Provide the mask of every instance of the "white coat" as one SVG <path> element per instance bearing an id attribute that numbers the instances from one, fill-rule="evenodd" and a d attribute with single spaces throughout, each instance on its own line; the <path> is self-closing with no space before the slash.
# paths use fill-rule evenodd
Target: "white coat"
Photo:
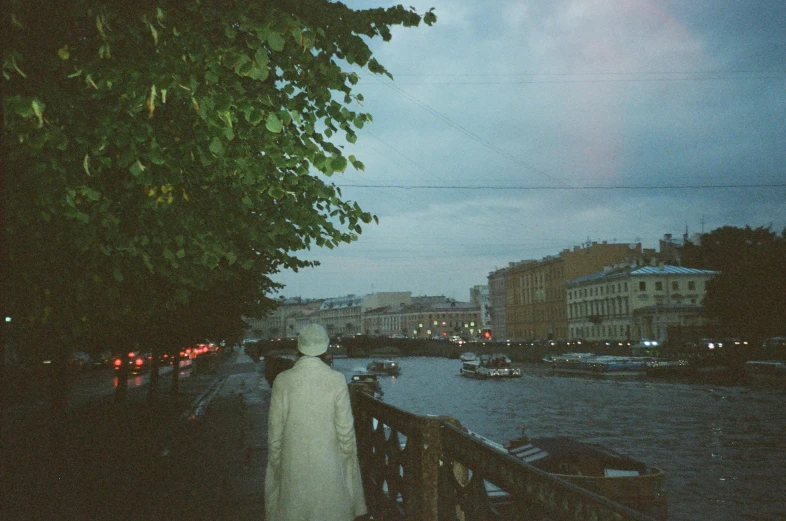
<path id="1" fill-rule="evenodd" d="M 268 437 L 268 461 L 266 470 L 265 493 L 266 521 L 351 521 L 367 512 L 363 491 L 357 454 L 356 440 L 347 384 L 344 375 L 330 368 L 318 358 L 302 356 L 292 368 L 279 374 L 273 384 L 269 414 Z"/>

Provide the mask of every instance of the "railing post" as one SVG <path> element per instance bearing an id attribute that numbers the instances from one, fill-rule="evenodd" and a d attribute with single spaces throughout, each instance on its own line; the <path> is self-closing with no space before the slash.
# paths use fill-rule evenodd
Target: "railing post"
<path id="1" fill-rule="evenodd" d="M 416 430 L 418 438 L 413 440 L 415 444 L 410 447 L 410 470 L 414 475 L 407 476 L 408 486 L 412 487 L 406 507 L 408 519 L 421 521 L 438 521 L 439 503 L 439 494 L 438 487 L 439 483 L 440 461 L 442 450 L 440 427 L 443 418 L 431 417 L 422 418 L 421 423 Z"/>

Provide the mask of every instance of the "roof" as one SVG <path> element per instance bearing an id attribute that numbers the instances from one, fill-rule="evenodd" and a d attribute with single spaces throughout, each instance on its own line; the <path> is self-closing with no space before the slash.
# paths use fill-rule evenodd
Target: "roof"
<path id="1" fill-rule="evenodd" d="M 671 265 L 645 266 L 638 266 L 632 265 L 619 268 L 602 270 L 586 275 L 568 281 L 568 285 L 576 285 L 588 282 L 597 281 L 604 279 L 618 278 L 622 276 L 635 275 L 635 276 L 650 275 L 716 275 L 721 273 L 717 271 L 684 267 Z"/>
<path id="2" fill-rule="evenodd" d="M 669 265 L 662 265 L 658 266 L 642 266 L 631 271 L 631 275 L 660 275 L 664 274 L 675 275 L 716 275 L 721 272 L 711 270 L 691 268 Z"/>

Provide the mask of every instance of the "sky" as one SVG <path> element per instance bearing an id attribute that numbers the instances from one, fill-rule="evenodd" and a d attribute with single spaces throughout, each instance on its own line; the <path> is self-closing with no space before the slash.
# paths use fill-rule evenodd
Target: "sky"
<path id="1" fill-rule="evenodd" d="M 666 233 L 678 238 L 726 226 L 786 228 L 786 3 L 781 0 L 521 0 L 406 0 L 421 14 L 433 7 L 438 21 L 433 27 L 395 28 L 391 42 L 371 41 L 373 54 L 393 76 L 393 80 L 363 71 L 357 87 L 374 122 L 360 131 L 356 145 L 340 143 L 366 165 L 362 172 L 351 169 L 332 178 L 344 196 L 379 218 L 379 224 L 365 225 L 358 241 L 332 249 L 302 251 L 300 258 L 320 261 L 319 267 L 274 275 L 273 280 L 286 285 L 277 296 L 323 298 L 406 290 L 414 296 L 440 295 L 468 302 L 470 287 L 487 284 L 488 273 L 520 260 L 539 259 L 590 242 L 641 243 L 644 248 L 655 248 Z M 381 0 L 344 1 L 352 8 L 388 7 L 400 3 Z"/>

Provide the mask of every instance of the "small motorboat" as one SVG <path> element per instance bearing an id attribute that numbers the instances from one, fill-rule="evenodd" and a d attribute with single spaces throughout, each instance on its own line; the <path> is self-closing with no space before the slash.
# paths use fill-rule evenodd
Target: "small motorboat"
<path id="1" fill-rule="evenodd" d="M 351 379 L 349 383 L 350 388 L 355 387 L 361 389 L 376 398 L 381 398 L 385 394 L 382 390 L 381 385 L 376 374 L 372 373 L 357 373 L 352 375 Z"/>
<path id="2" fill-rule="evenodd" d="M 399 376 L 401 372 L 401 368 L 399 362 L 387 359 L 385 360 L 372 360 L 367 366 L 367 371 L 379 375 Z"/>
<path id="3" fill-rule="evenodd" d="M 463 361 L 460 371 L 461 376 L 480 379 L 495 379 L 517 377 L 521 377 L 521 369 L 513 365 L 510 358 L 506 354 L 497 353 L 495 354 L 484 354 L 473 360 Z"/>

